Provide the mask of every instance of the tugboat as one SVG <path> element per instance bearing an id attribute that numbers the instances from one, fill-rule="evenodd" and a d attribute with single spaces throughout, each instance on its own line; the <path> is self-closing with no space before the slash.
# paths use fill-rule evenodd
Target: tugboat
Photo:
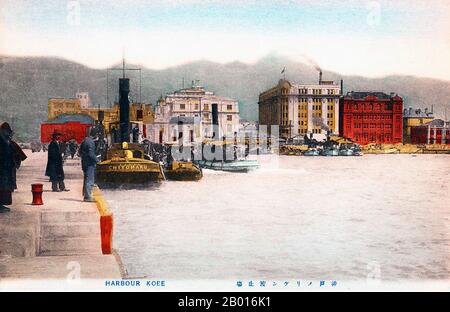
<path id="1" fill-rule="evenodd" d="M 107 159 L 97 164 L 96 175 L 96 182 L 99 184 L 143 184 L 154 181 L 159 181 L 165 179 L 163 168 L 161 164 L 147 159 L 144 154 L 144 150 L 140 145 L 124 142 L 121 144 L 115 144 L 107 151 Z"/>
<path id="2" fill-rule="evenodd" d="M 120 120 L 120 138 L 122 143 L 113 144 L 111 148 L 107 151 L 105 160 L 97 164 L 96 175 L 96 183 L 105 185 L 130 184 L 144 184 L 150 182 L 165 180 L 165 177 L 162 165 L 159 163 L 151 160 L 144 152 L 144 148 L 138 144 L 129 143 L 130 139 L 130 109 L 129 102 L 130 82 L 129 78 L 125 78 L 125 61 L 123 61 L 123 78 L 119 78 L 119 98 Z"/>
<path id="3" fill-rule="evenodd" d="M 202 169 L 197 165 L 190 162 L 182 162 L 174 161 L 170 164 L 169 164 L 165 171 L 165 175 L 167 179 L 171 180 L 182 181 L 196 181 L 200 180 L 203 176 Z"/>
<path id="4" fill-rule="evenodd" d="M 177 160 L 173 159 L 172 153 L 172 149 L 176 148 L 176 146 L 168 146 L 168 157 L 167 164 L 165 168 L 165 174 L 166 178 L 170 180 L 183 181 L 196 181 L 200 180 L 203 176 L 202 170 L 200 166 L 190 161 L 179 159 L 181 160 Z M 181 146 L 181 147 L 177 147 L 183 149 L 185 147 Z"/>

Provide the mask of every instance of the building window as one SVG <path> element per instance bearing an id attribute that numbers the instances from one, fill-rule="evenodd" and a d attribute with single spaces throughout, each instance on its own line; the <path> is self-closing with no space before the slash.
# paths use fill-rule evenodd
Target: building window
<path id="1" fill-rule="evenodd" d="M 204 110 L 208 111 L 209 109 L 209 104 L 204 104 Z"/>
<path id="2" fill-rule="evenodd" d="M 321 95 L 322 94 L 322 90 L 320 89 L 313 89 L 313 95 Z"/>
<path id="3" fill-rule="evenodd" d="M 229 104 L 227 106 L 227 110 L 232 110 L 233 108 L 233 106 Z"/>
<path id="4" fill-rule="evenodd" d="M 198 110 L 199 108 L 199 104 L 195 104 L 195 110 Z"/>
<path id="5" fill-rule="evenodd" d="M 227 121 L 232 121 L 232 115 L 227 115 Z"/>
<path id="6" fill-rule="evenodd" d="M 180 104 L 180 110 L 185 110 L 185 104 Z"/>

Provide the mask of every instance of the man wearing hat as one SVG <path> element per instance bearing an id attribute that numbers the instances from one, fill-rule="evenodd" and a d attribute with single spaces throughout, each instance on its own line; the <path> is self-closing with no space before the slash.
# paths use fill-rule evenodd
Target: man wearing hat
<path id="1" fill-rule="evenodd" d="M 81 159 L 82 169 L 84 174 L 83 191 L 84 201 L 89 202 L 95 202 L 93 195 L 93 189 L 95 181 L 95 173 L 97 161 L 96 148 L 94 140 L 97 136 L 97 132 L 92 127 L 87 130 L 87 134 L 85 138 L 81 143 L 79 151 Z"/>
<path id="2" fill-rule="evenodd" d="M 48 159 L 46 171 L 46 176 L 50 177 L 50 181 L 52 182 L 52 191 L 55 192 L 69 191 L 65 186 L 64 181 L 65 175 L 64 177 L 63 161 L 62 154 L 60 148 L 59 141 L 61 137 L 61 134 L 55 131 L 52 135 L 52 140 L 48 148 Z"/>
<path id="3" fill-rule="evenodd" d="M 12 205 L 12 193 L 17 188 L 16 181 L 16 171 L 20 166 L 21 162 L 27 158 L 20 147 L 12 140 L 13 132 L 8 123 L 4 122 L 0 127 L 0 213 L 9 211 L 11 210 L 4 205 Z"/>

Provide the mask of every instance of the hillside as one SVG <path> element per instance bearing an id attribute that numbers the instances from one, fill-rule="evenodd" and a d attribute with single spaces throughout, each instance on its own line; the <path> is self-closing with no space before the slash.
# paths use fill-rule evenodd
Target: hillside
<path id="1" fill-rule="evenodd" d="M 89 92 L 95 105 L 106 106 L 106 71 L 91 68 L 66 60 L 55 58 L 30 58 L 0 57 L 0 120 L 7 120 L 12 122 L 19 139 L 26 140 L 39 137 L 39 124 L 47 119 L 47 100 L 51 97 L 73 97 L 77 90 Z M 240 104 L 242 118 L 253 120 L 257 120 L 257 101 L 260 92 L 276 84 L 281 77 L 280 70 L 286 66 L 286 77 L 294 81 L 314 83 L 318 78 L 317 72 L 313 67 L 276 56 L 269 56 L 254 64 L 246 64 L 238 62 L 221 64 L 205 61 L 200 61 L 160 70 L 142 69 L 142 97 L 144 101 L 155 103 L 158 97 L 182 87 L 183 76 L 187 86 L 193 79 L 199 79 L 206 88 L 219 94 L 237 99 Z M 344 90 L 372 90 L 397 93 L 405 99 L 405 106 L 424 107 L 433 105 L 437 115 L 443 117 L 445 109 L 450 105 L 450 82 L 432 79 L 409 76 L 390 76 L 376 79 L 354 76 L 344 76 L 324 70 L 324 79 L 337 81 L 344 78 Z M 110 103 L 116 98 L 119 72 L 115 72 L 110 75 L 109 88 Z M 130 72 L 133 99 L 138 99 L 138 72 Z"/>

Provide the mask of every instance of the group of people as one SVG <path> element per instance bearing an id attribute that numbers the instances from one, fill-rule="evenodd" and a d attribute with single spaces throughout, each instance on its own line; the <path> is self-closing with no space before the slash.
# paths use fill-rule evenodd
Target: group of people
<path id="1" fill-rule="evenodd" d="M 6 122 L 0 125 L 0 213 L 9 212 L 10 210 L 7 206 L 12 205 L 12 193 L 17 189 L 16 176 L 16 171 L 27 157 L 20 147 L 13 139 L 13 132 L 9 124 Z M 93 188 L 95 180 L 95 170 L 97 162 L 96 145 L 94 141 L 96 135 L 94 130 L 90 128 L 86 136 L 81 144 L 78 152 L 81 158 L 82 169 L 84 174 L 83 189 L 83 197 L 85 202 L 94 202 L 93 193 Z M 64 172 L 64 152 L 62 149 L 61 141 L 62 135 L 55 132 L 52 136 L 52 140 L 48 147 L 48 160 L 45 174 L 49 177 L 52 184 L 52 191 L 55 192 L 69 191 L 64 182 L 65 177 Z M 68 148 L 70 156 L 74 157 L 76 152 L 69 141 Z"/>
<path id="2" fill-rule="evenodd" d="M 80 155 L 83 173 L 84 173 L 83 192 L 84 201 L 89 202 L 94 202 L 92 190 L 95 182 L 95 170 L 97 162 L 96 147 L 94 140 L 96 136 L 96 131 L 92 128 L 90 128 L 85 138 L 82 142 L 77 153 Z M 49 177 L 52 184 L 52 192 L 58 192 L 69 191 L 64 182 L 65 177 L 63 164 L 64 160 L 63 156 L 65 151 L 60 148 L 66 148 L 61 143 L 62 134 L 55 132 L 52 136 L 52 140 L 48 147 L 48 158 L 46 171 L 45 175 Z M 68 148 L 73 159 L 78 147 L 76 144 L 76 149 L 74 148 L 75 144 L 69 142 Z"/>
<path id="3" fill-rule="evenodd" d="M 12 140 L 13 132 L 9 124 L 5 122 L 0 127 L 0 213 L 7 212 L 11 210 L 5 206 L 12 204 L 12 194 L 17 187 L 16 180 L 16 171 L 20 166 L 22 161 L 24 161 L 27 157 L 17 143 Z"/>

